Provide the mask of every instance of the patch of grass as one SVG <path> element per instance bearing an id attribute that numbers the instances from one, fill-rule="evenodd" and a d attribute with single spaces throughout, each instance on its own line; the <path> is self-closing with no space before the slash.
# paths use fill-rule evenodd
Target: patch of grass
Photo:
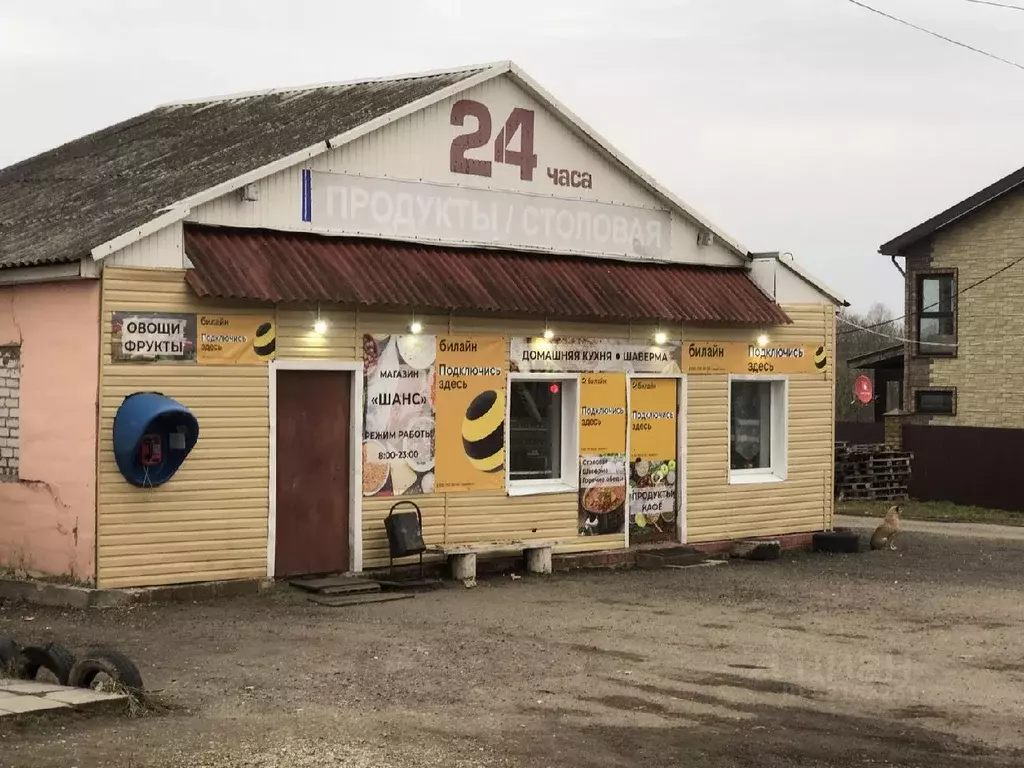
<path id="1" fill-rule="evenodd" d="M 882 518 L 889 507 L 895 503 L 900 505 L 903 519 L 912 520 L 940 522 L 990 524 L 1024 527 L 1024 513 L 1020 513 L 941 502 L 904 501 L 900 502 L 876 501 L 849 501 L 836 503 L 836 513 L 842 515 Z"/>
<path id="2" fill-rule="evenodd" d="M 162 691 L 144 691 L 128 687 L 119 681 L 105 677 L 102 681 L 98 681 L 93 685 L 93 689 L 99 692 L 121 694 L 125 696 L 127 712 L 129 718 L 143 717 L 167 713 L 175 710 L 174 706 L 165 701 L 161 695 Z"/>

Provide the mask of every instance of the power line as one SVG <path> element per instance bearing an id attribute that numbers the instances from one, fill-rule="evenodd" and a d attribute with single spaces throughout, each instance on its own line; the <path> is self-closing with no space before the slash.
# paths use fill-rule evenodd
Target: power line
<path id="1" fill-rule="evenodd" d="M 1004 344 L 1008 342 L 1024 339 L 1024 334 L 1002 337 L 997 337 L 962 343 L 954 342 L 919 342 L 915 339 L 911 339 L 893 334 L 886 334 L 873 330 L 869 327 L 860 326 L 842 318 L 838 318 L 839 322 L 852 326 L 856 329 L 868 332 L 883 338 L 890 339 L 898 342 L 919 344 L 924 347 L 944 347 L 964 349 L 972 349 L 992 344 Z"/>
<path id="2" fill-rule="evenodd" d="M 990 274 L 965 287 L 956 293 L 954 297 L 958 298 L 970 290 L 996 277 L 1024 260 L 1024 254 Z M 857 330 L 870 330 L 894 323 L 907 318 L 906 314 L 896 318 L 879 322 L 866 327 L 862 327 L 848 321 L 842 321 L 847 324 L 854 327 L 849 330 L 838 332 L 837 336 L 853 333 Z M 925 307 L 920 311 L 927 311 L 937 306 L 941 303 L 941 299 Z"/>
<path id="3" fill-rule="evenodd" d="M 958 41 L 920 26 L 863 3 L 858 0 L 847 0 L 851 3 L 866 10 L 944 41 L 1019 69 L 1024 70 L 1024 65 L 1012 61 L 967 44 Z"/>
<path id="4" fill-rule="evenodd" d="M 836 336 L 858 331 L 867 332 L 885 339 L 906 343 L 917 343 L 917 340 L 891 334 L 879 332 L 873 329 L 879 326 L 862 326 L 840 317 L 839 316 L 838 321 L 846 325 L 851 327 L 851 330 L 839 332 Z M 929 346 L 958 347 L 958 343 L 938 342 L 924 342 L 923 344 Z"/>
<path id="5" fill-rule="evenodd" d="M 1024 11 L 1024 6 L 1010 4 L 998 2 L 994 2 L 993 0 L 967 0 L 967 2 L 1015 10 Z"/>

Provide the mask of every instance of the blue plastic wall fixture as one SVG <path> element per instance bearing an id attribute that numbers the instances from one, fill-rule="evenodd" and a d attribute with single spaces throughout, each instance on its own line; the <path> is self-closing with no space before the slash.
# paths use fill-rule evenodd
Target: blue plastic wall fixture
<path id="1" fill-rule="evenodd" d="M 199 435 L 198 419 L 183 405 L 159 393 L 139 392 L 126 397 L 116 413 L 113 424 L 113 449 L 118 469 L 128 482 L 137 487 L 157 487 L 169 481 L 179 469 L 197 442 Z M 158 442 L 160 458 L 148 464 L 143 462 L 141 452 L 145 437 L 147 443 Z"/>

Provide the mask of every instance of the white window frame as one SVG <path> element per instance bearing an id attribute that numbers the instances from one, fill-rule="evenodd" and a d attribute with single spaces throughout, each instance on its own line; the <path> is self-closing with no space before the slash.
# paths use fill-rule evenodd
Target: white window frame
<path id="1" fill-rule="evenodd" d="M 726 465 L 728 469 L 728 480 L 730 485 L 751 484 L 765 484 L 785 481 L 788 476 L 788 430 L 789 376 L 749 375 L 730 375 L 728 379 L 727 402 L 727 424 Z M 731 417 L 732 389 L 733 383 L 742 381 L 771 382 L 771 411 L 770 466 L 766 468 L 733 470 L 731 466 L 732 421 Z"/>
<path id="2" fill-rule="evenodd" d="M 505 441 L 507 457 L 505 470 L 506 492 L 511 497 L 573 492 L 579 491 L 579 401 L 580 375 L 563 373 L 534 373 L 514 372 L 509 374 L 506 391 L 506 420 Z M 509 455 L 511 431 L 510 420 L 512 384 L 517 381 L 542 381 L 562 384 L 561 477 L 556 479 L 532 480 L 512 480 Z"/>

